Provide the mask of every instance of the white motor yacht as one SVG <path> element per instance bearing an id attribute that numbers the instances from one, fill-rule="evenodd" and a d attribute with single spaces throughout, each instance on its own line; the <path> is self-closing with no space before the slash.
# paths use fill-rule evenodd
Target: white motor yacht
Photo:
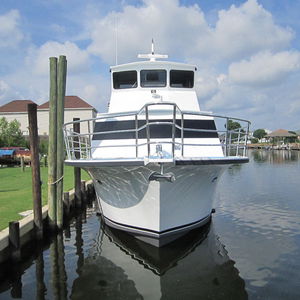
<path id="1" fill-rule="evenodd" d="M 201 111 L 195 89 L 195 73 L 198 69 L 193 65 L 160 60 L 168 56 L 154 54 L 152 43 L 152 53 L 138 56 L 146 60 L 111 67 L 111 94 L 108 113 L 98 114 L 96 118 L 71 122 L 64 125 L 67 156 L 65 164 L 85 169 L 93 180 L 99 205 L 104 222 L 109 226 L 129 232 L 137 238 L 158 247 L 163 246 L 193 229 L 209 222 L 211 218 L 214 193 L 219 178 L 225 168 L 233 164 L 247 163 L 246 149 L 249 121 L 231 118 Z M 76 124 L 80 124 L 80 133 L 74 130 Z"/>

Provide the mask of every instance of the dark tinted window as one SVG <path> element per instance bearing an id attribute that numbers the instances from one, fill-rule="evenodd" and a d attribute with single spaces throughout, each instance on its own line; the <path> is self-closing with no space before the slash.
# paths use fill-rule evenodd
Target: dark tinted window
<path id="1" fill-rule="evenodd" d="M 171 87 L 182 88 L 193 88 L 194 84 L 194 72 L 192 71 L 173 70 L 172 70 L 170 72 L 170 85 Z"/>
<path id="2" fill-rule="evenodd" d="M 141 76 L 141 86 L 144 87 L 165 87 L 166 85 L 166 70 L 142 70 L 140 74 Z"/>
<path id="3" fill-rule="evenodd" d="M 113 85 L 114 89 L 118 89 L 135 88 L 137 87 L 137 71 L 124 71 L 122 72 L 114 72 L 113 75 Z"/>

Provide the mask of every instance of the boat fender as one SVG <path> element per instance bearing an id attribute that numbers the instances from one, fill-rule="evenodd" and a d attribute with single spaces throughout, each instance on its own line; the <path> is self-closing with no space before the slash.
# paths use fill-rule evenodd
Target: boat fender
<path id="1" fill-rule="evenodd" d="M 175 175 L 172 173 L 171 172 L 169 173 L 162 174 L 154 171 L 154 172 L 151 173 L 148 179 L 148 181 L 157 181 L 161 182 L 166 181 L 172 183 L 176 180 Z"/>

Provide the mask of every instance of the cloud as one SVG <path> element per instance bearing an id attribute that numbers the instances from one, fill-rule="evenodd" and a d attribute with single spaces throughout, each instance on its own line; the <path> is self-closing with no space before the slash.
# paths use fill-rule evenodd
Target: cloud
<path id="1" fill-rule="evenodd" d="M 237 8 L 234 4 L 227 10 L 221 10 L 218 15 L 218 20 L 213 34 L 212 41 L 215 52 L 218 48 L 219 58 L 224 59 L 239 59 L 253 54 L 259 51 L 266 50 L 271 50 L 276 51 L 281 50 L 288 46 L 295 35 L 292 30 L 288 28 L 284 28 L 276 25 L 271 14 L 258 4 L 256 0 L 249 0 Z"/>
<path id="2" fill-rule="evenodd" d="M 20 27 L 20 15 L 18 10 L 10 10 L 9 12 L 3 15 L 0 15 L 0 48 L 4 48 L 15 47 L 23 40 L 24 36 L 24 35 L 19 27 Z"/>
<path id="3" fill-rule="evenodd" d="M 196 39 L 195 30 L 200 34 L 209 30 L 205 21 L 203 13 L 197 5 L 189 7 L 179 6 L 178 1 L 170 0 L 159 1 L 155 0 L 151 1 L 144 1 L 144 5 L 140 7 L 130 6 L 125 6 L 122 12 L 117 13 L 113 12 L 101 19 L 94 20 L 91 24 L 91 38 L 92 42 L 88 48 L 90 52 L 101 57 L 104 62 L 111 64 L 115 62 L 115 47 L 116 27 L 117 29 L 118 57 L 120 62 L 127 62 L 132 59 L 135 59 L 138 52 L 150 52 L 151 39 L 154 38 L 157 52 L 168 52 L 168 54 L 176 56 L 181 51 L 181 57 L 184 53 L 188 53 L 195 45 L 195 37 Z"/>
<path id="4" fill-rule="evenodd" d="M 279 51 L 288 46 L 295 35 L 291 29 L 281 27 L 275 24 L 272 15 L 254 0 L 250 0 L 239 6 L 232 5 L 229 9 L 220 11 L 215 26 L 208 24 L 202 10 L 198 5 L 182 6 L 175 0 L 160 1 L 156 0 L 145 0 L 141 7 L 126 5 L 121 12 L 113 12 L 104 17 L 92 20 L 90 24 L 92 41 L 88 49 L 92 53 L 99 56 L 107 63 L 114 64 L 116 28 L 117 28 L 117 38 L 120 62 L 126 62 L 136 57 L 137 51 L 147 51 L 150 47 L 150 40 L 153 36 L 159 51 L 168 53 L 172 57 L 183 57 L 187 60 L 197 60 L 201 63 L 217 64 L 221 61 L 230 61 L 249 57 L 260 51 Z"/>
<path id="5" fill-rule="evenodd" d="M 29 51 L 29 53 L 26 59 L 28 65 L 33 66 L 34 72 L 40 75 L 47 75 L 49 72 L 49 57 L 57 57 L 64 54 L 67 58 L 68 64 L 68 73 L 77 73 L 87 71 L 89 67 L 89 55 L 86 51 L 81 49 L 74 43 L 67 41 L 65 43 L 61 43 L 53 41 L 49 41 L 44 44 L 39 48 L 32 47 Z"/>
<path id="6" fill-rule="evenodd" d="M 261 86 L 272 85 L 276 84 L 283 80 L 287 77 L 289 73 L 297 71 L 300 69 L 300 52 L 292 51 L 284 51 L 279 53 L 263 52 L 259 53 L 250 58 L 250 60 L 243 60 L 239 62 L 233 63 L 229 66 L 229 79 L 238 84 Z"/>
<path id="7" fill-rule="evenodd" d="M 22 99 L 22 96 L 16 91 L 6 82 L 4 80 L 0 80 L 0 106 L 2 102 L 3 104 L 8 101 L 6 100 L 9 99 Z"/>

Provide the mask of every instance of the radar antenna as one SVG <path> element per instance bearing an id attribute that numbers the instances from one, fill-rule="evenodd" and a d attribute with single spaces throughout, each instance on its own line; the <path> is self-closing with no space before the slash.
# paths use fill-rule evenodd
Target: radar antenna
<path id="1" fill-rule="evenodd" d="M 151 60 L 149 61 L 156 61 L 156 59 L 161 58 L 168 58 L 168 55 L 158 54 L 154 54 L 154 41 L 152 38 L 151 49 L 151 53 L 149 54 L 138 54 L 138 58 L 147 58 Z"/>

